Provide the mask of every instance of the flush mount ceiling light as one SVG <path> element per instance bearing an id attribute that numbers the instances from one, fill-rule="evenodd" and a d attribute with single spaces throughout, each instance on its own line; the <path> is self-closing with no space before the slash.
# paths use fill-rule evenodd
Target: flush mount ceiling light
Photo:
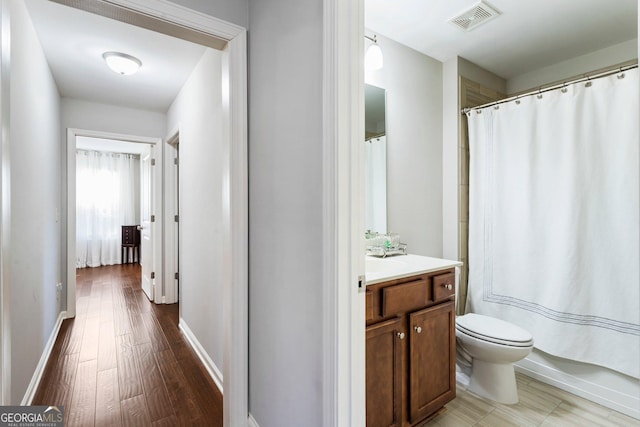
<path id="1" fill-rule="evenodd" d="M 142 65 L 141 61 L 137 58 L 127 54 L 118 52 L 106 52 L 102 55 L 109 68 L 113 71 L 119 74 L 124 75 L 130 75 L 135 74 Z"/>
<path id="2" fill-rule="evenodd" d="M 371 37 L 365 35 L 364 37 L 373 42 L 368 48 L 365 54 L 365 70 L 377 70 L 383 68 L 383 57 L 381 49 L 377 43 L 377 39 L 375 35 Z"/>

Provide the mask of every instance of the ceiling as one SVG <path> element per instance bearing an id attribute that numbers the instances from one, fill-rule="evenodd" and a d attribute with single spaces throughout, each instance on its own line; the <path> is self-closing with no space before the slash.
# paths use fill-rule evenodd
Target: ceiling
<path id="1" fill-rule="evenodd" d="M 193 69 L 202 56 L 206 48 L 196 44 L 45 0 L 26 0 L 27 7 L 61 96 L 161 112 L 166 112 Z M 116 51 L 126 53 L 140 59 L 143 65 L 135 75 L 123 76 L 115 73 L 108 68 L 101 56 L 107 51 Z"/>
<path id="2" fill-rule="evenodd" d="M 448 21 L 478 3 L 477 0 L 365 0 L 365 27 L 372 32 L 385 36 L 443 62 L 458 56 L 462 57 L 506 79 L 632 39 L 637 39 L 638 13 L 638 0 L 487 0 L 488 4 L 502 15 L 467 32 L 460 29 Z"/>
<path id="3" fill-rule="evenodd" d="M 488 4 L 502 13 L 499 17 L 466 33 L 447 21 L 476 4 L 478 0 L 365 0 L 365 25 L 367 29 L 415 49 L 442 62 L 460 56 L 506 79 L 571 58 L 629 40 L 637 38 L 637 0 L 490 0 Z M 206 48 L 202 46 L 65 6 L 45 0 L 26 0 L 27 6 L 61 96 L 163 112 L 167 110 Z M 121 76 L 109 70 L 101 57 L 104 51 L 120 51 L 137 57 L 144 63 L 139 72 L 132 76 Z"/>

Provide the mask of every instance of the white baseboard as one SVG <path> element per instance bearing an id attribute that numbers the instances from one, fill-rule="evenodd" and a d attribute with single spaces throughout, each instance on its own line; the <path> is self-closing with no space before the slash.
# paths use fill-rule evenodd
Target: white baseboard
<path id="1" fill-rule="evenodd" d="M 634 418 L 640 419 L 640 397 L 638 393 L 634 394 L 628 394 L 615 389 L 579 377 L 536 361 L 527 358 L 515 364 L 516 371 L 533 378 L 586 399 Z"/>
<path id="2" fill-rule="evenodd" d="M 186 323 L 181 317 L 179 320 L 179 327 L 186 337 L 188 342 L 196 353 L 201 361 L 203 363 L 209 374 L 222 394 L 223 394 L 223 376 L 221 372 L 216 366 Z"/>
<path id="3" fill-rule="evenodd" d="M 52 332 L 46 344 L 40 359 L 20 405 L 25 406 L 31 405 L 37 389 L 42 378 L 43 373 L 58 335 L 62 322 L 66 317 L 67 311 L 61 311 L 57 319 Z"/>
<path id="4" fill-rule="evenodd" d="M 253 417 L 251 413 L 249 413 L 248 420 L 248 427 L 259 427 L 258 423 L 256 421 Z"/>

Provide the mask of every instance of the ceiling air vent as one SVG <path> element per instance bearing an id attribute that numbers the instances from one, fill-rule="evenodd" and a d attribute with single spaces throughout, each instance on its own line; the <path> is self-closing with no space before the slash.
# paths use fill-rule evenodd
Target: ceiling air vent
<path id="1" fill-rule="evenodd" d="M 500 15 L 500 12 L 490 6 L 486 3 L 481 1 L 468 10 L 449 20 L 452 23 L 464 31 L 469 31 L 491 20 Z"/>

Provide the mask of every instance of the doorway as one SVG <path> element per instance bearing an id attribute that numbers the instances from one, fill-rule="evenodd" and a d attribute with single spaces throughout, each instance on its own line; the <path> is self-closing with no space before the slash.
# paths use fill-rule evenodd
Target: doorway
<path id="1" fill-rule="evenodd" d="M 98 143 L 104 145 L 110 141 L 111 147 L 122 147 L 119 149 L 137 152 L 140 157 L 140 189 L 139 193 L 140 243 L 138 250 L 138 259 L 141 265 L 141 281 L 142 289 L 150 300 L 156 301 L 161 298 L 155 290 L 156 284 L 162 282 L 162 275 L 155 272 L 161 272 L 162 234 L 161 227 L 156 227 L 155 219 L 152 214 L 162 199 L 162 177 L 160 173 L 155 173 L 152 166 L 156 156 L 161 158 L 161 140 L 157 138 L 150 138 L 79 129 L 68 129 L 67 140 L 67 252 L 67 310 L 66 317 L 74 317 L 76 313 L 76 269 L 78 265 L 77 228 L 77 170 L 76 151 L 77 147 L 99 147 Z M 125 252 L 120 255 L 129 258 L 129 251 Z"/>
<path id="2" fill-rule="evenodd" d="M 141 266 L 141 289 L 150 301 L 154 301 L 155 287 L 155 270 L 161 268 L 162 260 L 154 251 L 155 224 L 153 215 L 155 203 L 155 187 L 161 184 L 160 179 L 155 182 L 155 145 L 126 141 L 101 139 L 78 136 L 76 142 L 76 269 L 133 263 Z"/>
<path id="3" fill-rule="evenodd" d="M 224 128 L 225 132 L 221 142 L 225 147 L 224 153 L 227 175 L 226 221 L 223 227 L 227 236 L 225 248 L 228 252 L 224 269 L 224 291 L 221 296 L 229 310 L 225 310 L 224 361 L 223 371 L 225 388 L 231 392 L 224 394 L 224 411 L 225 425 L 237 425 L 247 421 L 247 201 L 247 111 L 246 29 L 166 2 L 150 2 L 146 0 L 93 0 L 82 2 L 60 0 L 56 2 L 88 9 L 106 16 L 112 16 L 140 25 L 150 26 L 154 30 L 199 40 L 210 40 L 222 52 L 225 89 L 222 103 Z M 2 383 L 3 399 L 10 383 L 11 361 L 4 357 L 7 349 L 3 344 L 2 351 Z M 67 302 L 75 298 L 75 287 L 69 284 L 75 280 L 70 273 L 76 269 L 72 267 L 72 259 L 65 264 L 68 291 L 66 297 Z M 7 126 L 9 114 L 8 92 L 2 90 L 2 127 Z M 3 338 L 9 336 L 10 324 L 9 310 L 3 310 L 2 322 Z M 0 295 L 6 296 L 11 288 L 11 282 L 3 279 L 1 283 Z M 7 203 L 3 203 L 2 224 L 9 220 Z M 3 61 L 3 84 L 8 82 L 8 64 Z M 68 311 L 60 314 L 70 318 L 75 315 L 75 307 L 71 304 Z M 4 170 L 9 170 L 11 158 L 3 156 Z M 10 242 L 3 240 L 4 253 L 10 252 Z M 8 30 L 8 21 L 3 13 L 3 30 Z M 69 129 L 68 133 L 75 135 L 83 133 L 77 129 Z M 67 232 L 74 235 L 72 223 Z M 2 1 L 3 7 L 9 2 Z M 8 52 L 3 48 L 3 56 Z M 6 179 L 1 183 L 6 186 Z"/>
<path id="4" fill-rule="evenodd" d="M 225 155 L 221 158 L 226 172 L 225 189 L 224 220 L 221 229 L 224 234 L 226 261 L 223 267 L 221 300 L 226 308 L 224 312 L 223 362 L 222 373 L 224 381 L 223 406 L 224 426 L 246 424 L 248 413 L 248 303 L 247 281 L 248 258 L 247 111 L 247 69 L 246 30 L 235 25 L 164 2 L 150 3 L 144 0 L 116 0 L 106 1 L 96 0 L 87 2 L 63 1 L 58 2 L 88 10 L 109 17 L 113 17 L 163 33 L 189 39 L 219 49 L 222 55 L 222 72 L 224 85 L 222 105 L 222 120 L 223 136 L 220 140 Z M 69 286 L 67 301 L 74 298 L 75 289 Z M 71 129 L 67 133 L 75 135 L 83 131 Z M 68 281 L 73 281 L 69 274 L 73 269 L 67 268 Z M 73 234 L 72 224 L 69 224 L 69 234 Z"/>

